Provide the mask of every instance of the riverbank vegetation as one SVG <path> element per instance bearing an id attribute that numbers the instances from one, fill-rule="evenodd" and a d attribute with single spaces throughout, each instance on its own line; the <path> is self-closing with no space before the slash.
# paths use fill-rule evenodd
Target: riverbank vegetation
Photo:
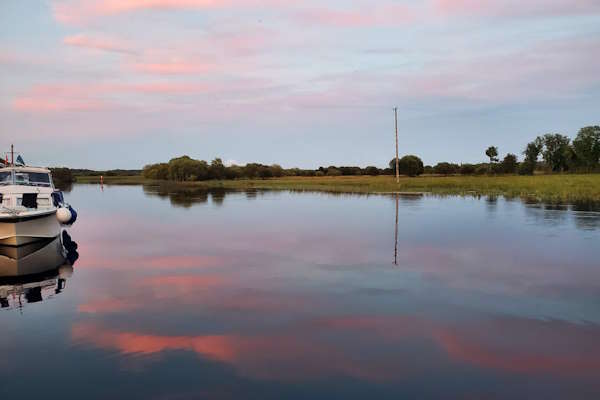
<path id="1" fill-rule="evenodd" d="M 525 146 L 523 162 L 519 162 L 516 154 L 507 153 L 500 162 L 498 148 L 492 145 L 485 150 L 485 154 L 489 159 L 489 163 L 469 164 L 460 164 L 441 162 L 433 166 L 424 166 L 422 160 L 414 155 L 407 155 L 401 158 L 398 163 L 400 174 L 413 177 L 425 174 L 452 175 L 493 175 L 510 174 L 531 175 L 537 172 L 552 173 L 574 172 L 579 173 L 600 172 L 600 126 L 589 126 L 581 129 L 573 142 L 566 136 L 559 134 L 547 134 L 536 139 Z M 316 170 L 295 168 L 285 169 L 276 164 L 270 165 L 251 163 L 242 166 L 234 165 L 226 166 L 219 157 L 209 163 L 203 160 L 197 160 L 187 156 L 182 156 L 163 163 L 146 165 L 141 173 L 147 179 L 176 181 L 180 182 L 193 181 L 275 178 L 296 176 L 313 177 L 331 176 L 390 175 L 395 173 L 396 159 L 391 160 L 387 168 L 382 169 L 375 166 L 360 167 L 354 166 L 339 166 L 320 167 Z M 543 162 L 537 160 L 541 154 Z"/>
<path id="2" fill-rule="evenodd" d="M 287 177 L 260 179 L 215 180 L 178 182 L 146 179 L 141 176 L 133 177 L 112 177 L 104 179 L 106 184 L 135 184 L 160 185 L 174 189 L 188 187 L 193 188 L 243 190 L 277 190 L 316 191 L 338 193 L 369 193 L 373 194 L 394 193 L 429 193 L 441 195 L 498 196 L 551 203 L 579 203 L 592 202 L 600 205 L 600 174 L 552 174 L 528 176 L 513 175 L 483 176 L 447 176 L 425 175 L 415 177 L 401 176 L 398 184 L 394 176 L 351 176 Z M 99 183 L 98 177 L 89 176 L 78 178 L 79 183 Z"/>
<path id="3" fill-rule="evenodd" d="M 174 158 L 168 162 L 146 165 L 142 171 L 124 170 L 102 174 L 106 183 L 124 184 L 169 182 L 207 188 L 312 190 L 336 192 L 367 193 L 400 192 L 425 192 L 442 194 L 502 195 L 552 202 L 600 201 L 600 154 L 600 126 L 589 126 L 581 129 L 573 141 L 560 134 L 549 134 L 539 137 L 525 146 L 523 161 L 519 161 L 517 155 L 508 153 L 501 157 L 497 147 L 491 145 L 484 152 L 490 163 L 460 164 L 441 162 L 433 166 L 425 166 L 419 157 L 412 155 L 403 156 L 399 161 L 400 183 L 394 179 L 396 159 L 392 159 L 386 168 L 347 166 L 331 166 L 315 169 L 283 168 L 277 164 L 269 165 L 250 163 L 242 166 L 234 165 L 225 166 L 220 157 L 208 162 L 185 156 Z M 82 176 L 74 172 L 77 182 L 99 182 L 98 173 Z"/>

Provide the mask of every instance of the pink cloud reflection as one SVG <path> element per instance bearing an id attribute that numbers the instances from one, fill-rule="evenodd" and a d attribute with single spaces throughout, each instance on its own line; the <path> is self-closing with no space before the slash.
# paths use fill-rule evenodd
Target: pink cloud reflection
<path id="1" fill-rule="evenodd" d="M 200 356 L 230 364 L 243 374 L 261 379 L 276 379 L 296 381 L 329 376 L 347 376 L 374 381 L 395 381 L 400 376 L 424 373 L 436 365 L 440 368 L 447 368 L 455 363 L 518 374 L 542 374 L 566 378 L 594 379 L 600 370 L 600 348 L 597 340 L 598 328 L 573 325 L 555 321 L 549 322 L 511 318 L 467 322 L 458 324 L 407 316 L 349 316 L 337 318 L 328 318 L 304 325 L 296 325 L 290 330 L 248 336 L 235 334 L 199 335 L 181 335 L 175 336 L 113 329 L 87 322 L 80 322 L 72 325 L 71 336 L 74 341 L 101 348 L 116 350 L 124 354 L 154 354 L 174 350 L 192 351 Z M 426 358 L 418 362 L 398 358 L 394 351 L 386 352 L 381 350 L 406 347 L 423 340 L 429 340 L 441 353 L 436 358 Z M 443 362 L 446 356 L 450 357 L 451 365 Z M 332 339 L 343 335 L 344 341 Z"/>

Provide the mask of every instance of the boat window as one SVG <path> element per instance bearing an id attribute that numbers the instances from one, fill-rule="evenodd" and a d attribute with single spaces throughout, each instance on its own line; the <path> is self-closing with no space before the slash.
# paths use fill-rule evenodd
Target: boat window
<path id="1" fill-rule="evenodd" d="M 43 186 L 47 186 L 47 187 L 51 186 L 49 173 L 27 172 L 16 172 L 15 175 L 15 180 L 17 185 Z"/>
<path id="2" fill-rule="evenodd" d="M 12 183 L 12 172 L 10 171 L 0 171 L 0 185 L 11 185 Z"/>

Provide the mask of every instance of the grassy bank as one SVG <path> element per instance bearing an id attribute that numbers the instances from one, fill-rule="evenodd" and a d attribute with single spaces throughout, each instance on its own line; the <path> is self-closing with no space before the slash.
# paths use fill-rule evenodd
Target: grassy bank
<path id="1" fill-rule="evenodd" d="M 399 185 L 392 176 L 349 176 L 327 177 L 290 177 L 267 179 L 190 182 L 176 184 L 183 186 L 234 189 L 266 189 L 361 193 L 420 192 L 449 195 L 502 195 L 508 197 L 517 197 L 555 203 L 592 202 L 600 202 L 600 174 L 581 175 L 492 176 L 441 176 L 401 177 Z M 140 176 L 125 176 L 121 177 L 104 177 L 105 184 L 140 184 L 157 183 L 157 181 L 149 181 Z M 78 176 L 77 183 L 99 183 L 99 177 Z"/>

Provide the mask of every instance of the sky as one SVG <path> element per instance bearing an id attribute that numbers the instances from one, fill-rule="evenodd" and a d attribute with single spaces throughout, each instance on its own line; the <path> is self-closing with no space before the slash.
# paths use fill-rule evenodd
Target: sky
<path id="1" fill-rule="evenodd" d="M 38 0 L 0 0 L 0 149 L 6 152 L 12 142 L 29 164 L 83 168 L 137 168 L 185 154 L 206 161 L 218 157 L 230 163 L 256 162 L 306 168 L 333 165 L 385 166 L 395 153 L 393 107 L 397 106 L 400 154 L 418 154 L 427 165 L 439 162 L 484 162 L 486 147 L 497 145 L 501 156 L 509 152 L 520 155 L 527 142 L 544 133 L 562 133 L 573 138 L 580 127 L 600 124 L 600 0 L 354 0 Z"/>

